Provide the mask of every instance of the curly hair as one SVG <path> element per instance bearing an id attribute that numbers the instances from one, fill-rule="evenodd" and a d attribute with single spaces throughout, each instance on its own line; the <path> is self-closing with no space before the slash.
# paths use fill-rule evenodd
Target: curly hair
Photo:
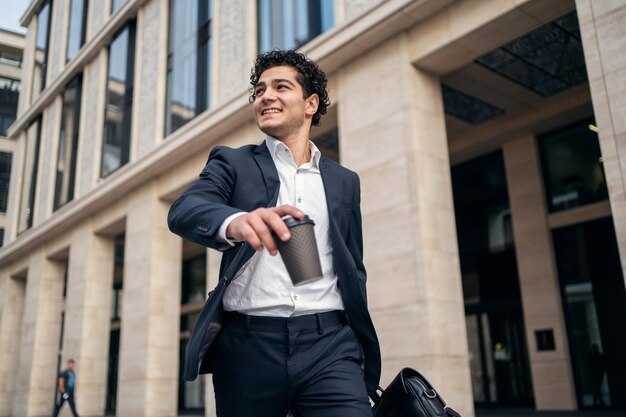
<path id="1" fill-rule="evenodd" d="M 306 57 L 301 53 L 291 50 L 274 50 L 258 55 L 251 71 L 250 80 L 250 94 L 249 99 L 252 103 L 256 98 L 254 90 L 263 72 L 270 68 L 278 66 L 289 66 L 294 68 L 298 73 L 297 80 L 303 89 L 305 99 L 313 94 L 317 94 L 319 98 L 319 104 L 318 109 L 312 119 L 312 124 L 316 126 L 320 124 L 320 120 L 322 115 L 326 114 L 330 101 L 327 90 L 327 80 L 325 74 L 316 63 Z"/>

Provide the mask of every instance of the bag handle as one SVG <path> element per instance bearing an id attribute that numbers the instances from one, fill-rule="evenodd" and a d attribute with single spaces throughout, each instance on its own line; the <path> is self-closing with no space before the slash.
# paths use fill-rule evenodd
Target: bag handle
<path id="1" fill-rule="evenodd" d="M 380 401 L 381 397 L 384 392 L 383 388 L 380 386 L 378 386 L 376 391 L 369 395 L 369 396 L 374 403 L 374 404 L 378 404 Z M 378 393 L 379 391 L 380 393 L 380 394 Z"/>

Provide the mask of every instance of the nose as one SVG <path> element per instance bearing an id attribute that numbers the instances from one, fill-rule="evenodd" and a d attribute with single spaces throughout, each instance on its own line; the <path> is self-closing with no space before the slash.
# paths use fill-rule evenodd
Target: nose
<path id="1" fill-rule="evenodd" d="M 262 96 L 262 102 L 266 102 L 273 101 L 276 99 L 275 92 L 273 89 L 269 88 L 267 88 L 264 92 Z"/>

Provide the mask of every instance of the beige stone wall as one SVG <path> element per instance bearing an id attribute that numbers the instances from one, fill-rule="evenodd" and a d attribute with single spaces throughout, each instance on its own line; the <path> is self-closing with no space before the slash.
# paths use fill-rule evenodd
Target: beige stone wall
<path id="1" fill-rule="evenodd" d="M 422 371 L 435 385 L 447 401 L 464 416 L 473 416 L 463 302 L 452 199 L 446 132 L 438 78 L 416 69 L 407 62 L 408 46 L 404 35 L 400 35 L 341 68 L 337 75 L 338 119 L 342 161 L 346 166 L 357 171 L 361 177 L 365 264 L 368 269 L 368 292 L 369 304 L 379 336 L 383 357 L 383 386 L 387 385 L 401 367 L 412 366 Z"/>
<path id="2" fill-rule="evenodd" d="M 90 221 L 77 226 L 72 235 L 69 252 L 69 264 L 67 288 L 67 300 L 65 308 L 65 320 L 62 365 L 70 358 L 75 359 L 77 376 L 76 399 L 79 414 L 86 416 L 99 416 L 104 414 L 104 410 L 107 379 L 111 307 L 111 293 L 114 261 L 113 242 L 111 238 L 95 235 Z"/>
<path id="3" fill-rule="evenodd" d="M 22 335 L 21 326 L 23 317 L 26 287 L 25 277 L 12 277 L 7 270 L 3 270 L 0 279 L 0 391 L 0 416 L 7 417 L 12 416 L 13 400 L 16 394 L 16 382 L 20 352 L 20 344 Z"/>
<path id="4" fill-rule="evenodd" d="M 30 256 L 26 278 L 26 290 L 21 335 L 17 378 L 15 382 L 17 389 L 13 398 L 12 417 L 33 416 L 42 416 L 50 413 L 52 401 L 54 397 L 57 375 L 57 364 L 60 336 L 61 313 L 63 305 L 62 294 L 65 268 L 63 263 L 48 259 L 44 251 L 40 250 Z"/>
<path id="5" fill-rule="evenodd" d="M 593 101 L 594 112 L 599 130 L 599 138 L 611 206 L 622 267 L 623 274 L 626 280 L 626 53 L 626 3 L 622 1 L 605 1 L 576 0 L 577 9 L 591 93 Z"/>

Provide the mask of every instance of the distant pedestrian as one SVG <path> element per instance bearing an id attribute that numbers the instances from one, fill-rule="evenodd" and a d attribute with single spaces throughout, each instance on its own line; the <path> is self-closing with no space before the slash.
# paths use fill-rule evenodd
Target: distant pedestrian
<path id="1" fill-rule="evenodd" d="M 74 397 L 74 393 L 76 382 L 76 376 L 74 370 L 75 361 L 72 359 L 68 359 L 67 364 L 67 368 L 60 374 L 58 379 L 59 391 L 54 413 L 54 417 L 57 417 L 65 401 L 69 403 L 73 416 L 78 417 L 76 410 Z"/>

